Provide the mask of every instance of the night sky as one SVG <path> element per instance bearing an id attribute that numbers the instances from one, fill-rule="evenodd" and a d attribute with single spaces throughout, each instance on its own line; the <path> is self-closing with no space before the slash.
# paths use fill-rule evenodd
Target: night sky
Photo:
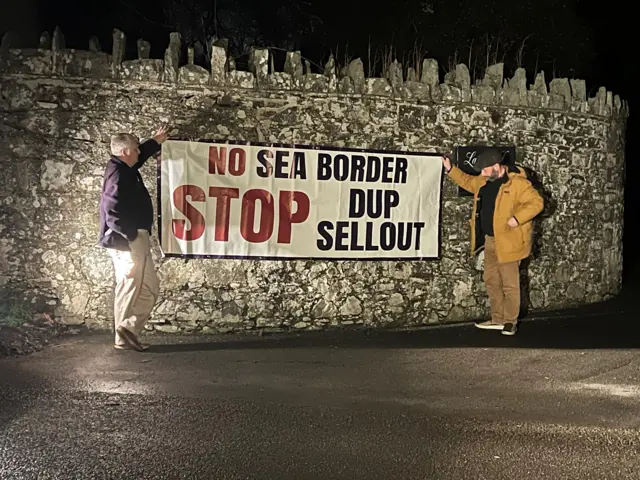
<path id="1" fill-rule="evenodd" d="M 482 75 L 487 62 L 504 61 L 507 77 L 520 65 L 526 68 L 531 83 L 537 71 L 544 69 L 547 81 L 554 77 L 581 78 L 587 80 L 587 91 L 591 96 L 602 85 L 629 102 L 631 112 L 627 133 L 627 178 L 633 180 L 638 170 L 632 154 L 637 150 L 636 131 L 637 80 L 633 75 L 636 59 L 632 3 L 613 0 L 600 5 L 578 0 L 400 0 L 381 2 L 358 0 L 120 0 L 101 1 L 55 0 L 2 0 L 2 14 L 0 18 L 0 33 L 11 29 L 19 31 L 24 46 L 35 46 L 40 33 L 61 26 L 68 48 L 87 49 L 90 36 L 97 36 L 104 51 L 110 51 L 113 27 L 123 30 L 128 38 L 127 58 L 136 58 L 136 39 L 142 37 L 152 43 L 151 57 L 162 58 L 171 31 L 180 31 L 186 41 L 206 44 L 211 35 L 229 39 L 232 53 L 241 69 L 251 45 L 275 47 L 277 69 L 282 70 L 285 50 L 299 49 L 316 71 L 324 65 L 330 53 L 335 53 L 338 63 L 361 56 L 366 72 L 379 76 L 384 56 L 393 48 L 394 56 L 406 66 L 415 58 L 432 57 L 438 60 L 444 73 L 453 62 L 469 64 L 472 74 Z M 637 204 L 637 194 L 627 187 L 627 225 L 634 220 L 631 206 Z M 196 61 L 206 66 L 205 50 L 196 48 L 200 54 Z M 631 261 L 631 249 L 627 248 L 624 255 Z"/>

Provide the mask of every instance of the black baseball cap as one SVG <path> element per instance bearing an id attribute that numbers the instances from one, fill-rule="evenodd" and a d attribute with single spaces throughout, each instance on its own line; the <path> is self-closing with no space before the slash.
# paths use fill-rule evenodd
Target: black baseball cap
<path id="1" fill-rule="evenodd" d="M 488 148 L 480 153 L 477 160 L 473 166 L 473 169 L 477 172 L 481 172 L 484 168 L 489 167 L 502 162 L 503 157 L 501 152 L 495 148 Z"/>

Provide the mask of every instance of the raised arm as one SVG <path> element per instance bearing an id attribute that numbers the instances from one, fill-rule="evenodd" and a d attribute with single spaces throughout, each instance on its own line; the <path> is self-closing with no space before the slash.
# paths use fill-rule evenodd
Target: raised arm
<path id="1" fill-rule="evenodd" d="M 145 164 L 148 159 L 157 153 L 161 150 L 161 144 L 167 139 L 168 135 L 167 133 L 168 127 L 162 126 L 156 133 L 154 137 L 139 145 L 140 154 L 139 155 L 138 161 L 134 168 L 139 169 Z"/>
<path id="2" fill-rule="evenodd" d="M 467 174 L 457 167 L 452 165 L 450 159 L 447 157 L 443 157 L 443 165 L 448 176 L 454 183 L 466 190 L 474 194 L 477 193 L 484 183 L 482 177 Z"/>

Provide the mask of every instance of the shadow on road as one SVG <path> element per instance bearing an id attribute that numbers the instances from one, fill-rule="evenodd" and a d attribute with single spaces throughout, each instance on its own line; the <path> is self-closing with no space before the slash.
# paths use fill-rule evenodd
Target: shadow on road
<path id="1" fill-rule="evenodd" d="M 369 329 L 295 333 L 279 333 L 248 339 L 244 337 L 239 339 L 219 337 L 209 339 L 198 337 L 192 340 L 184 336 L 184 343 L 172 344 L 162 344 L 162 340 L 149 351 L 158 353 L 247 349 L 277 349 L 325 347 L 344 348 L 465 348 L 578 349 L 634 349 L 640 347 L 640 326 L 634 317 L 623 309 L 624 303 L 617 299 L 613 301 L 569 310 L 559 311 L 542 318 L 535 318 L 522 321 L 517 336 L 507 337 L 495 331 L 482 331 L 469 324 L 444 326 L 434 328 L 397 331 Z"/>
<path id="2" fill-rule="evenodd" d="M 42 392 L 47 388 L 48 382 L 23 368 L 11 359 L 3 359 L 0 365 L 0 434 L 6 430 L 11 422 L 24 414 L 33 407 L 34 403 Z"/>

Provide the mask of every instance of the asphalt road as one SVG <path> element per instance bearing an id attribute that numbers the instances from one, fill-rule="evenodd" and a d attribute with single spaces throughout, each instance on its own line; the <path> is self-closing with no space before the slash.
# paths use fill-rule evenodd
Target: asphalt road
<path id="1" fill-rule="evenodd" d="M 640 336 L 633 317 L 584 310 L 578 317 L 528 321 L 514 338 L 463 326 L 408 332 L 280 335 L 260 337 L 152 337 L 153 349 L 144 353 L 113 351 L 110 335 L 90 334 L 65 338 L 52 347 L 28 357 L 0 360 L 0 479 L 457 479 L 640 479 Z"/>

